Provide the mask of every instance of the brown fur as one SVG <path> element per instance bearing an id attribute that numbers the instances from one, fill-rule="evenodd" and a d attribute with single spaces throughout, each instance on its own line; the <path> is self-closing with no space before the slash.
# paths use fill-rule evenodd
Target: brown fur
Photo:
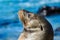
<path id="1" fill-rule="evenodd" d="M 18 15 L 20 20 L 21 19 L 22 22 L 24 26 L 23 34 L 22 32 L 19 38 L 17 39 L 19 40 L 53 40 L 53 30 L 51 24 L 43 17 L 37 14 L 34 14 L 25 10 L 21 10 L 21 12 L 20 10 Z"/>

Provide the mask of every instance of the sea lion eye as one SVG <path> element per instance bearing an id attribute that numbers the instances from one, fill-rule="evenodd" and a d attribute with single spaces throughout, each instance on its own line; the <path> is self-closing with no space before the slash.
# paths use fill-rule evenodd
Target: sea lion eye
<path id="1" fill-rule="evenodd" d="M 28 17 L 30 17 L 31 16 L 28 12 Z"/>

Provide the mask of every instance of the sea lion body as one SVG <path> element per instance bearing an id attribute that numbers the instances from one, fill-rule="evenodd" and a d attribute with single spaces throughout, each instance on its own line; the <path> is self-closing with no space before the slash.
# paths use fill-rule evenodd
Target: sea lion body
<path id="1" fill-rule="evenodd" d="M 19 37 L 18 40 L 53 40 L 53 36 L 54 32 L 53 34 L 53 29 L 50 23 L 43 17 L 38 15 L 39 14 L 35 14 L 22 10 L 19 12 L 19 17 L 21 20 L 24 26 L 24 30 L 23 31 Z"/>

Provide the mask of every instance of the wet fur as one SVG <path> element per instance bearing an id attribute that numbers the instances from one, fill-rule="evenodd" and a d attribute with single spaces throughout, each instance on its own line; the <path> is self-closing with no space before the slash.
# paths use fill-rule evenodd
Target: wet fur
<path id="1" fill-rule="evenodd" d="M 20 10 L 22 11 L 19 11 L 18 15 L 20 20 L 21 20 L 24 26 L 24 30 L 23 31 L 19 37 L 18 40 L 53 40 L 53 30 L 51 24 L 43 17 L 37 14 L 34 14 L 30 12 L 25 10 Z"/>

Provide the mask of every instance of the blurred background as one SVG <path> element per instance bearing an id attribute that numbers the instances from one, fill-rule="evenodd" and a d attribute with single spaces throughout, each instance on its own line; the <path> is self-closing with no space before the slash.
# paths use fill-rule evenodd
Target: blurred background
<path id="1" fill-rule="evenodd" d="M 17 40 L 20 35 L 20 34 L 23 30 L 23 26 L 22 22 L 18 19 L 18 11 L 22 9 L 24 9 L 34 13 L 39 13 L 40 12 L 44 14 L 45 14 L 45 18 L 50 22 L 53 28 L 54 32 L 54 40 L 60 40 L 60 0 L 0 0 L 0 40 Z M 39 10 L 39 11 L 38 12 L 38 10 Z"/>

